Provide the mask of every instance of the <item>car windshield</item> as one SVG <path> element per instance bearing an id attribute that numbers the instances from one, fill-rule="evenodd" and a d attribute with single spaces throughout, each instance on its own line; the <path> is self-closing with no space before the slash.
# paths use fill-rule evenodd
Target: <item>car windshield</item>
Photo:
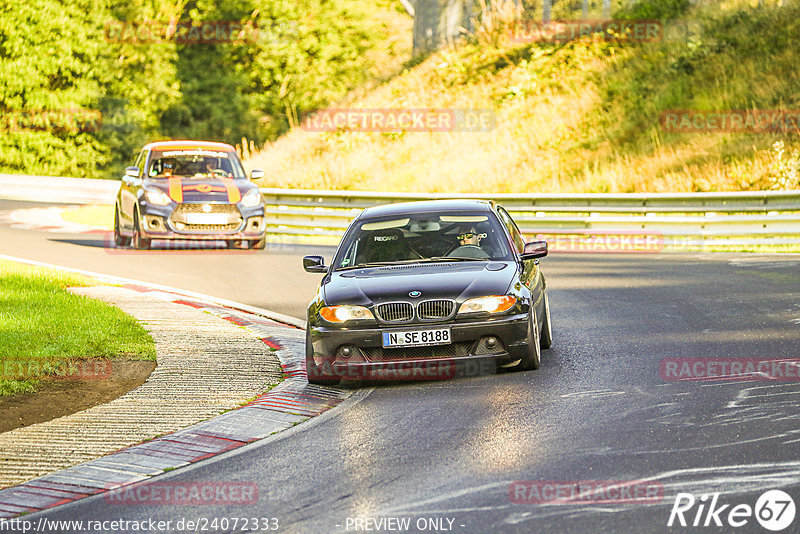
<path id="1" fill-rule="evenodd" d="M 429 213 L 413 214 L 361 221 L 348 231 L 334 261 L 334 269 L 339 270 L 390 264 L 449 261 L 460 262 L 491 260 L 510 260 L 511 256 L 506 237 L 496 217 L 491 212 L 449 212 L 435 214 Z"/>
<path id="2" fill-rule="evenodd" d="M 147 176 L 151 178 L 169 178 L 175 176 L 197 178 L 211 178 L 216 177 L 240 179 L 247 177 L 235 153 L 231 152 L 193 149 L 195 150 L 174 150 L 154 151 L 151 156 Z"/>

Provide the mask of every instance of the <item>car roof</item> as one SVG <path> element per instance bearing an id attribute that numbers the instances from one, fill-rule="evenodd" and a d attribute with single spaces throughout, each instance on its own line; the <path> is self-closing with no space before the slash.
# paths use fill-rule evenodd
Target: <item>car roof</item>
<path id="1" fill-rule="evenodd" d="M 423 201 L 389 204 L 366 208 L 359 217 L 359 219 L 384 217 L 385 216 L 400 216 L 410 214 L 438 212 L 447 211 L 460 211 L 491 212 L 494 208 L 494 201 L 474 199 L 448 199 L 446 200 L 439 200 Z"/>
<path id="2" fill-rule="evenodd" d="M 234 147 L 228 144 L 215 142 L 203 141 L 179 140 L 172 140 L 170 141 L 162 141 L 150 143 L 143 147 L 143 150 L 155 150 L 176 149 L 180 150 L 203 149 L 210 149 L 224 151 L 235 151 Z"/>

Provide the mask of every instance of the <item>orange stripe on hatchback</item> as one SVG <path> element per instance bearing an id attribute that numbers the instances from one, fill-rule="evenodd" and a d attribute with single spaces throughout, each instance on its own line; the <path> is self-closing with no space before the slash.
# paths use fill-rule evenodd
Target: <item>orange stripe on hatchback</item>
<path id="1" fill-rule="evenodd" d="M 236 204 L 241 200 L 241 193 L 237 185 L 231 180 L 224 179 L 226 180 L 222 180 L 227 190 L 228 198 L 229 203 Z"/>
<path id="2" fill-rule="evenodd" d="M 177 203 L 183 203 L 183 196 L 182 179 L 179 177 L 172 177 L 168 179 L 168 185 L 169 195 L 172 200 Z"/>

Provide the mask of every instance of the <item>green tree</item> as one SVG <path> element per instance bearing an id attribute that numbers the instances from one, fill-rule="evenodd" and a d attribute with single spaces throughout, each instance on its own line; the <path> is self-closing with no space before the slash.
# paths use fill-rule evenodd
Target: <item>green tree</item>
<path id="1" fill-rule="evenodd" d="M 104 176 L 130 156 L 131 148 L 158 128 L 158 108 L 175 96 L 174 69 L 168 52 L 144 46 L 110 42 L 104 32 L 108 23 L 113 20 L 113 11 L 105 0 L 81 0 L 69 2 L 55 0 L 1 1 L 0 6 L 0 111 L 6 119 L 1 122 L 5 130 L 0 138 L 0 169 L 7 172 L 80 176 Z M 102 124 L 62 126 L 52 124 L 31 128 L 13 118 L 60 115 L 69 119 L 75 109 L 102 113 Z M 140 17 L 160 11 L 155 2 L 139 5 L 131 4 L 125 7 L 124 15 Z M 152 76 L 156 71 L 167 76 Z"/>
<path id="2" fill-rule="evenodd" d="M 257 28 L 257 32 L 245 32 L 243 39 L 220 45 L 187 45 L 178 47 L 178 74 L 181 81 L 182 99 L 164 114 L 164 130 L 173 136 L 182 134 L 228 142 L 237 142 L 244 136 L 259 142 L 273 138 L 287 130 L 293 117 L 328 104 L 342 97 L 370 76 L 370 65 L 363 55 L 381 40 L 356 3 L 349 0 L 308 0 L 297 2 L 282 0 L 200 0 L 187 3 L 183 15 L 193 20 L 239 21 Z"/>
<path id="3" fill-rule="evenodd" d="M 160 138 L 197 138 L 236 143 L 244 136 L 259 142 L 276 137 L 290 126 L 293 117 L 338 100 L 370 76 L 370 64 L 364 57 L 382 38 L 353 0 L 133 0 L 119 4 L 111 0 L 0 0 L 0 130 L 0 172 L 116 178 L 141 144 Z M 163 32 L 150 39 L 134 30 L 177 20 L 249 22 L 258 27 L 258 34 L 229 42 L 181 44 Z M 102 115 L 102 122 L 83 124 L 69 115 L 69 109 Z M 68 115 L 65 124 L 47 119 L 60 113 Z"/>

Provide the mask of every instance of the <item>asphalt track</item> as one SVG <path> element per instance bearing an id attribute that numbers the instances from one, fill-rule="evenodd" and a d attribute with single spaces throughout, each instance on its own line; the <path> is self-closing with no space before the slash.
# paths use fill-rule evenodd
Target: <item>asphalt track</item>
<path id="1" fill-rule="evenodd" d="M 111 505 L 98 496 L 29 516 L 26 520 L 135 520 L 172 521 L 172 532 L 180 521 L 208 519 L 207 531 L 244 532 L 254 529 L 233 526 L 233 518 L 277 518 L 278 532 L 334 532 L 395 531 L 407 519 L 412 531 L 443 532 L 764 532 L 753 516 L 741 528 L 692 527 L 698 505 L 684 515 L 690 527 L 666 527 L 677 493 L 719 494 L 718 505 L 730 505 L 719 517 L 725 523 L 734 504 L 754 505 L 763 491 L 785 490 L 800 506 L 800 381 L 794 380 L 666 380 L 660 371 L 663 360 L 673 358 L 797 358 L 800 345 L 800 256 L 677 255 L 645 254 L 551 254 L 541 262 L 550 288 L 555 347 L 545 352 L 540 370 L 429 383 L 398 384 L 363 389 L 346 402 L 314 420 L 242 449 L 155 478 L 158 483 L 252 481 L 260 487 L 257 503 L 239 506 Z M 146 280 L 214 295 L 300 316 L 319 279 L 302 271 L 299 258 L 313 249 L 285 249 L 254 253 L 241 251 L 119 252 L 102 247 L 103 236 L 70 236 L 0 228 L 0 253 Z M 662 491 L 652 502 L 619 502 L 618 494 L 576 502 L 516 502 L 514 481 L 536 481 L 543 489 L 549 481 L 626 481 L 647 480 Z M 798 531 L 800 514 L 784 532 Z M 61 526 L 59 532 L 79 531 Z"/>
<path id="2" fill-rule="evenodd" d="M 333 247 L 324 247 L 269 245 L 266 251 L 191 248 L 178 250 L 167 248 L 164 241 L 154 243 L 155 250 L 141 251 L 113 248 L 111 241 L 112 237 L 109 232 L 97 233 L 71 234 L 32 231 L 0 225 L 0 253 L 81 269 L 134 279 L 207 294 L 261 307 L 305 320 L 305 310 L 315 291 L 321 276 L 306 273 L 302 268 L 302 255 L 318 254 L 331 256 Z M 47 207 L 49 204 L 0 200 L 0 214 L 16 209 Z"/>

